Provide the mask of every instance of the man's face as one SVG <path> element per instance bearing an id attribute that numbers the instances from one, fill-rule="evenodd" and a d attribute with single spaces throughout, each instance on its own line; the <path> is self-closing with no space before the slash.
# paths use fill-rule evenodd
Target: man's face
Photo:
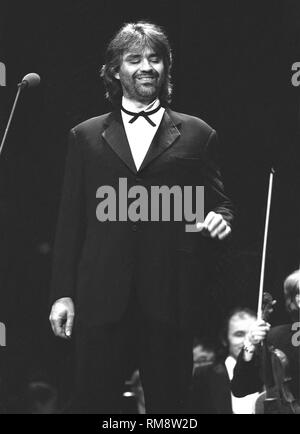
<path id="1" fill-rule="evenodd" d="M 199 344 L 193 348 L 193 355 L 194 369 L 198 368 L 198 367 L 206 365 L 212 363 L 214 360 L 214 353 L 212 350 L 206 349 L 203 345 Z"/>
<path id="2" fill-rule="evenodd" d="M 145 48 L 143 51 L 133 48 L 132 49 L 124 53 L 123 56 L 119 71 L 115 74 L 115 78 L 119 79 L 123 90 L 123 95 L 129 99 L 140 102 L 145 104 L 149 103 L 158 96 L 164 79 L 164 66 L 162 58 L 151 48 Z"/>
<path id="3" fill-rule="evenodd" d="M 229 322 L 228 333 L 229 354 L 236 359 L 243 347 L 245 337 L 250 328 L 257 319 L 249 315 L 245 314 L 242 317 L 237 314 L 231 318 Z"/>

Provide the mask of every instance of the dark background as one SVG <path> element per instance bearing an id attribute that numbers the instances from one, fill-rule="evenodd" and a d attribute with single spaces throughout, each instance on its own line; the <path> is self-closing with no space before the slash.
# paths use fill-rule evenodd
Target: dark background
<path id="1" fill-rule="evenodd" d="M 300 60 L 300 5 L 298 0 L 224 1 L 207 0 L 183 1 L 166 0 L 146 2 L 136 1 L 115 2 L 102 0 L 96 1 L 65 1 L 58 2 L 0 2 L 0 60 L 7 66 L 7 86 L 0 88 L 0 133 L 2 137 L 16 90 L 16 85 L 27 72 L 38 72 L 43 80 L 37 89 L 25 90 L 21 97 L 0 163 L 0 248 L 1 254 L 0 271 L 0 321 L 7 325 L 7 348 L 0 348 L 2 371 L 17 390 L 31 378 L 48 378 L 57 384 L 69 383 L 71 376 L 72 343 L 59 342 L 52 337 L 48 323 L 49 308 L 48 301 L 52 249 L 66 153 L 66 137 L 68 130 L 79 122 L 110 110 L 99 75 L 106 43 L 124 22 L 146 19 L 162 25 L 169 35 L 174 54 L 173 82 L 174 86 L 172 109 L 201 117 L 219 132 L 220 151 L 226 188 L 239 210 L 230 254 L 223 256 L 217 264 L 211 298 L 200 300 L 209 314 L 196 324 L 194 331 L 209 342 L 214 340 L 223 316 L 228 309 L 238 304 L 256 308 L 269 171 L 272 166 L 276 169 L 266 269 L 266 287 L 279 301 L 271 322 L 277 324 L 286 321 L 282 297 L 282 283 L 285 276 L 299 266 L 299 111 L 299 89 L 291 85 L 292 64 Z"/>

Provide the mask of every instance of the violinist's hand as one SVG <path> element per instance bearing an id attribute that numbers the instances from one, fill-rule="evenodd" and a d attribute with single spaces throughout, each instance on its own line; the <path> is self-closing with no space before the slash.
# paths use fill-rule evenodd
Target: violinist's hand
<path id="1" fill-rule="evenodd" d="M 74 319 L 75 313 L 74 305 L 72 299 L 68 297 L 66 297 L 57 300 L 53 305 L 51 311 L 49 319 L 54 333 L 57 336 L 66 339 L 71 337 Z"/>
<path id="2" fill-rule="evenodd" d="M 243 355 L 243 359 L 247 362 L 251 361 L 255 352 L 257 345 L 264 341 L 270 329 L 270 324 L 262 320 L 256 320 L 249 330 L 245 338 L 243 348 L 244 350 Z"/>
<path id="3" fill-rule="evenodd" d="M 225 239 L 231 232 L 231 227 L 226 221 L 221 214 L 218 214 L 212 211 L 211 210 L 206 217 L 203 223 L 197 223 L 196 226 L 199 232 L 201 232 L 205 236 L 209 236 L 212 238 L 217 238 L 221 240 Z"/>
<path id="4" fill-rule="evenodd" d="M 266 337 L 271 327 L 269 323 L 268 323 L 263 320 L 256 320 L 249 330 L 246 336 L 245 341 L 250 343 L 251 345 L 256 346 L 265 340 Z"/>

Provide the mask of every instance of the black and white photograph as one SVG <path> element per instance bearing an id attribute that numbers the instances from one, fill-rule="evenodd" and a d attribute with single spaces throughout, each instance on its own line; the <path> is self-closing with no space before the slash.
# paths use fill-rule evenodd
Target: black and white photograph
<path id="1" fill-rule="evenodd" d="M 14 1 L 0 0 L 0 414 L 79 414 L 98 415 L 98 429 L 200 429 L 201 414 L 300 414 L 300 0 L 164 0 L 115 2 L 108 0 Z"/>

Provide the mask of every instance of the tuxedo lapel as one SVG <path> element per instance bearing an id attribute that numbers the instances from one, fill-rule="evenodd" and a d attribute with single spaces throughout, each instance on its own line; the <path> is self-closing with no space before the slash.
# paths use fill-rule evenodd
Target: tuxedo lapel
<path id="1" fill-rule="evenodd" d="M 180 137 L 180 133 L 177 127 L 180 123 L 180 119 L 171 111 L 166 110 L 160 125 L 144 159 L 139 171 L 143 170 L 146 167 L 155 159 L 161 155 L 165 150 L 172 146 L 177 138 Z M 120 113 L 118 111 L 111 113 L 108 119 L 104 130 L 102 136 L 114 151 L 134 174 L 138 172 L 137 171 L 130 148 Z"/>
<path id="2" fill-rule="evenodd" d="M 106 127 L 102 134 L 103 137 L 110 146 L 119 157 L 127 166 L 133 173 L 137 173 L 137 171 L 131 152 L 122 120 L 121 115 L 117 112 L 112 112 L 107 121 Z"/>
<path id="3" fill-rule="evenodd" d="M 175 115 L 172 111 L 168 111 L 166 110 L 160 125 L 154 138 L 143 161 L 139 171 L 141 171 L 173 144 L 177 138 L 181 135 L 177 127 L 180 123 L 180 121 Z"/>

